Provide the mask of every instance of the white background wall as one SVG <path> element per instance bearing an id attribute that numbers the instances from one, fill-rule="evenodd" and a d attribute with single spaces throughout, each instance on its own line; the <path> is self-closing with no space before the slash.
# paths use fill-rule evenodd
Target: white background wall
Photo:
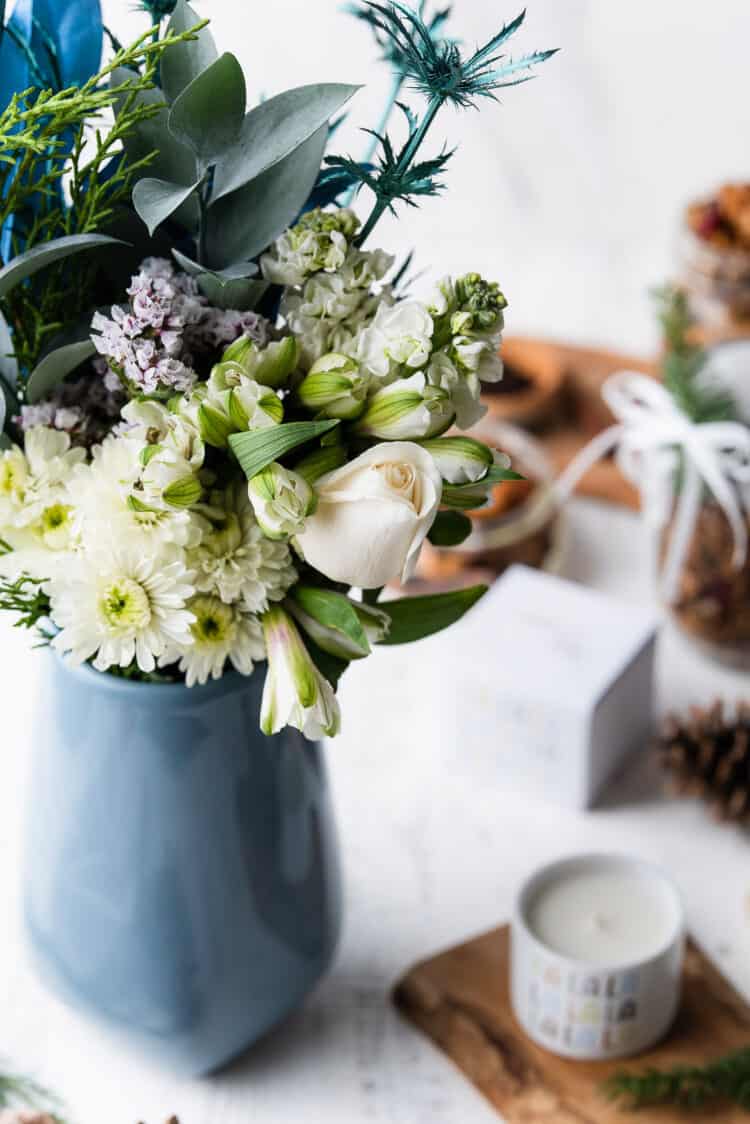
<path id="1" fill-rule="evenodd" d="M 750 177 L 750 98 L 748 94 L 748 47 L 750 43 L 750 2 L 741 0 L 528 0 L 527 24 L 514 41 L 514 51 L 559 46 L 562 52 L 540 69 L 538 80 L 505 92 L 500 106 L 489 102 L 479 112 L 446 110 L 425 150 L 461 143 L 449 172 L 446 196 L 379 228 L 379 242 L 390 249 L 417 247 L 419 264 L 440 272 L 476 268 L 500 280 L 510 301 L 508 328 L 644 349 L 656 338 L 646 289 L 668 276 L 680 209 L 685 200 L 730 176 Z M 194 0 L 199 13 L 211 17 L 218 44 L 241 58 L 251 92 L 272 94 L 288 86 L 324 79 L 366 83 L 352 106 L 352 126 L 338 136 L 337 145 L 358 155 L 362 142 L 354 126 L 374 125 L 389 82 L 366 27 L 342 13 L 336 0 Z M 451 28 L 468 45 L 483 41 L 521 8 L 522 0 L 455 0 Z M 133 12 L 130 0 L 103 0 L 107 21 L 124 35 L 144 27 L 143 13 Z"/>

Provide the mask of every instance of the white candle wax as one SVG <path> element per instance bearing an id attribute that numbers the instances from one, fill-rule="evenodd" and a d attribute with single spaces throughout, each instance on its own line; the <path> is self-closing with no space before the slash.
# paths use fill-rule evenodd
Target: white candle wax
<path id="1" fill-rule="evenodd" d="M 680 921 L 677 904 L 661 883 L 642 874 L 604 865 L 600 868 L 572 870 L 541 886 L 528 907 L 528 924 L 535 936 L 547 947 L 565 957 L 595 965 L 614 965 L 641 961 L 655 955 L 672 939 Z"/>

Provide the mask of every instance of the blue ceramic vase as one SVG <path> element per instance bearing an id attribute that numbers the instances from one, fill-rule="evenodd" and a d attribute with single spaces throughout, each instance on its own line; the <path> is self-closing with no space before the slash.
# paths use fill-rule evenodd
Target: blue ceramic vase
<path id="1" fill-rule="evenodd" d="M 130 1039 L 183 1073 L 202 1074 L 216 1069 L 241 1052 L 298 1005 L 329 965 L 337 942 L 341 906 L 336 837 L 320 748 L 292 730 L 267 738 L 258 729 L 263 672 L 246 679 L 235 672 L 201 687 L 131 683 L 87 668 L 71 669 L 52 653 L 45 658 L 45 690 L 39 706 L 30 789 L 24 881 L 26 923 L 34 958 L 47 982 L 65 998 L 112 1023 Z"/>

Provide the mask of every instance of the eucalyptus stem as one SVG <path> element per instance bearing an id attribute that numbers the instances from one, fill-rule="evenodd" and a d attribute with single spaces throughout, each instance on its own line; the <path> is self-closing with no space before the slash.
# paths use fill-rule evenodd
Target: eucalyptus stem
<path id="1" fill-rule="evenodd" d="M 199 213 L 198 228 L 197 251 L 197 262 L 202 265 L 206 264 L 207 248 L 208 202 L 208 196 L 209 188 L 206 181 L 198 191 Z"/>

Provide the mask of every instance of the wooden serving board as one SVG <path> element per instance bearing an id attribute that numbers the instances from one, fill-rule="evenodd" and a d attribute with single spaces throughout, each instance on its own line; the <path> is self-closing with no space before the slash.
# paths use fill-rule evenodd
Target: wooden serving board
<path id="1" fill-rule="evenodd" d="M 750 1008 L 693 943 L 689 943 L 685 964 L 682 1008 L 672 1031 L 662 1044 L 637 1058 L 610 1062 L 585 1062 L 565 1060 L 543 1050 L 524 1035 L 512 1014 L 509 997 L 509 928 L 504 926 L 423 962 L 411 970 L 396 987 L 394 998 L 403 1015 L 428 1035 L 488 1099 L 509 1124 L 621 1124 L 628 1119 L 653 1124 L 703 1123 L 720 1120 L 725 1124 L 748 1124 L 749 1114 L 729 1107 L 685 1114 L 671 1108 L 642 1110 L 636 1117 L 604 1099 L 598 1087 L 607 1076 L 620 1069 L 700 1063 L 750 1044 Z"/>

